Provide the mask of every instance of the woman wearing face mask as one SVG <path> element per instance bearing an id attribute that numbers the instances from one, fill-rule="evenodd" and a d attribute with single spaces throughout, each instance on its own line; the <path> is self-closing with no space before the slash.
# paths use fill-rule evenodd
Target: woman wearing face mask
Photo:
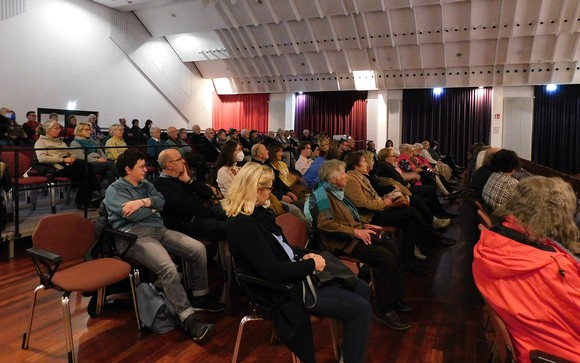
<path id="1" fill-rule="evenodd" d="M 214 166 L 217 170 L 217 183 L 220 190 L 223 195 L 226 196 L 227 192 L 240 168 L 237 164 L 242 162 L 244 159 L 244 155 L 241 144 L 234 140 L 227 140 L 224 144 Z"/>

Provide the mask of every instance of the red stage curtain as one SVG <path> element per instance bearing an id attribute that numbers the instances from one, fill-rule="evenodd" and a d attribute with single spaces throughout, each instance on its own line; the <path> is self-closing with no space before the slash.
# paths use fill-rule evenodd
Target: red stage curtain
<path id="1" fill-rule="evenodd" d="M 217 130 L 221 128 L 225 129 L 234 128 L 238 130 L 245 129 L 251 130 L 254 129 L 260 132 L 266 132 L 268 128 L 269 100 L 269 94 L 251 94 L 229 95 L 218 95 L 214 93 L 213 105 L 212 124 L 213 128 Z"/>
<path id="2" fill-rule="evenodd" d="M 295 129 L 297 135 L 301 135 L 303 130 L 307 129 L 311 131 L 324 131 L 331 135 L 338 135 L 347 134 L 356 140 L 366 140 L 367 134 L 367 91 L 339 91 L 337 92 L 325 92 L 305 93 L 296 96 L 295 117 Z"/>

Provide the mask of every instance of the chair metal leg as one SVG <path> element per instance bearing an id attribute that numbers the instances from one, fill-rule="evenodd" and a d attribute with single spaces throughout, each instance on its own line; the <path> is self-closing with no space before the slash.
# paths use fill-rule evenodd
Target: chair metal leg
<path id="1" fill-rule="evenodd" d="M 51 209 L 52 214 L 56 214 L 56 186 L 54 183 L 50 183 L 49 186 L 48 190 Z"/>
<path id="2" fill-rule="evenodd" d="M 224 275 L 224 280 L 227 288 L 229 288 L 231 280 L 232 269 L 231 262 L 231 257 L 230 257 L 228 245 L 227 241 L 219 241 L 218 245 L 219 247 L 219 253 L 223 271 Z"/>
<path id="3" fill-rule="evenodd" d="M 104 307 L 105 299 L 105 289 L 104 287 L 97 290 L 97 300 L 96 307 L 95 312 L 96 310 L 95 316 L 97 316 L 101 315 Z"/>
<path id="4" fill-rule="evenodd" d="M 74 363 L 76 361 L 74 353 L 74 349 L 72 329 L 71 319 L 70 315 L 69 300 L 70 292 L 66 292 L 63 296 L 61 301 L 62 305 L 64 324 L 66 343 L 68 360 L 70 363 Z"/>
<path id="5" fill-rule="evenodd" d="M 31 313 L 29 323 L 26 331 L 23 336 L 22 346 L 22 349 L 28 349 L 29 339 L 30 339 L 31 331 L 33 320 L 35 308 L 37 298 L 37 294 L 39 290 L 44 289 L 44 285 L 41 284 L 36 287 L 34 291 L 33 298 Z"/>
<path id="6" fill-rule="evenodd" d="M 232 359 L 232 363 L 237 363 L 238 354 L 242 336 L 243 335 L 243 331 L 245 324 L 251 321 L 264 320 L 263 318 L 258 317 L 254 315 L 247 315 L 242 318 L 240 322 L 236 341 L 234 349 L 234 351 Z"/>
<path id="7" fill-rule="evenodd" d="M 340 348 L 337 341 L 336 326 L 336 320 L 332 319 L 328 319 L 329 323 L 331 338 L 335 362 L 339 362 L 340 358 Z"/>
<path id="8" fill-rule="evenodd" d="M 135 289 L 136 284 L 137 286 L 136 280 L 139 279 L 139 271 L 138 269 L 134 269 L 132 273 L 129 276 L 130 283 L 134 309 L 139 332 L 141 329 L 140 317 L 139 315 L 136 296 Z"/>

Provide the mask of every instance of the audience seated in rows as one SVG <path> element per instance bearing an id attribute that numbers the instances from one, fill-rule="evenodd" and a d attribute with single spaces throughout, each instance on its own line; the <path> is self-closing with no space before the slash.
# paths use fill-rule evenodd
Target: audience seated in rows
<path id="1" fill-rule="evenodd" d="M 166 141 L 161 139 L 161 131 L 159 127 L 152 126 L 150 130 L 150 137 L 147 141 L 146 146 L 147 144 L 147 152 L 150 161 L 156 161 L 161 151 L 162 151 L 169 147 Z"/>
<path id="2" fill-rule="evenodd" d="M 403 186 L 408 188 L 412 194 L 421 197 L 431 213 L 443 219 L 456 217 L 456 215 L 448 213 L 443 207 L 437 196 L 436 187 L 429 185 L 424 185 L 420 182 L 420 178 L 419 174 L 413 172 L 409 173 L 405 173 L 399 168 L 398 163 L 399 151 L 391 146 L 380 150 L 378 154 L 379 163 L 374 166 L 374 172 L 377 176 L 391 179 L 399 183 Z"/>
<path id="3" fill-rule="evenodd" d="M 399 250 L 392 240 L 386 239 L 373 244 L 370 237 L 380 231 L 382 227 L 363 221 L 356 207 L 345 194 L 344 189 L 347 184 L 348 177 L 345 171 L 345 163 L 338 160 L 331 160 L 324 163 L 319 170 L 320 181 L 306 203 L 305 212 L 308 218 L 320 233 L 319 243 L 320 247 L 338 256 L 342 255 L 356 258 L 369 265 L 372 269 L 377 293 L 379 314 L 376 315 L 379 321 L 396 330 L 404 330 L 409 328 L 410 324 L 398 315 L 396 311 L 411 311 L 411 306 L 404 301 L 403 285 L 402 281 Z"/>
<path id="4" fill-rule="evenodd" d="M 312 154 L 312 147 L 310 143 L 304 141 L 299 143 L 298 150 L 300 154 L 296 162 L 295 167 L 296 171 L 300 173 L 301 176 L 303 176 L 311 165 L 313 161 L 310 157 Z"/>
<path id="5" fill-rule="evenodd" d="M 154 186 L 163 196 L 165 200 L 164 208 L 161 212 L 165 227 L 174 230 L 184 233 L 194 238 L 217 242 L 226 240 L 226 217 L 221 206 L 211 204 L 214 195 L 210 187 L 203 183 L 195 180 L 190 175 L 183 156 L 177 150 L 167 149 L 160 153 L 158 163 L 162 170 L 161 174 L 154 182 Z"/>
<path id="6" fill-rule="evenodd" d="M 51 174 L 56 177 L 65 177 L 70 178 L 73 182 L 78 183 L 78 188 L 75 199 L 75 203 L 78 208 L 93 207 L 101 201 L 93 198 L 99 197 L 100 185 L 97 180 L 91 164 L 77 158 L 63 141 L 59 138 L 59 134 L 62 128 L 58 121 L 52 120 L 48 120 L 43 123 L 43 128 L 47 134 L 39 137 L 34 146 L 37 160 L 41 165 L 35 165 L 35 168 L 44 175 Z M 95 197 L 92 193 L 98 193 Z"/>
<path id="7" fill-rule="evenodd" d="M 123 138 L 125 127 L 121 124 L 114 124 L 109 127 L 109 132 L 110 138 L 106 142 L 105 146 L 108 148 L 104 149 L 108 159 L 111 160 L 116 161 L 120 154 L 127 150 L 127 144 Z"/>
<path id="8" fill-rule="evenodd" d="M 416 157 L 417 152 L 413 145 L 403 143 L 399 148 L 400 153 L 398 163 L 401 170 L 407 173 L 415 173 L 419 174 L 421 183 L 437 187 L 438 191 L 444 196 L 450 196 L 450 191 L 443 183 L 436 173 L 431 169 L 429 164 L 419 163 Z"/>
<path id="9" fill-rule="evenodd" d="M 169 147 L 177 150 L 182 156 L 193 173 L 195 179 L 200 182 L 205 182 L 205 172 L 204 159 L 202 154 L 193 153 L 193 148 L 186 141 L 179 137 L 178 131 L 176 127 L 171 126 L 167 128 L 167 133 L 168 137 L 166 143 Z"/>
<path id="10" fill-rule="evenodd" d="M 214 166 L 217 171 L 217 185 L 224 196 L 228 195 L 228 190 L 240 168 L 236 163 L 240 163 L 244 160 L 244 156 L 241 145 L 237 141 L 231 140 L 227 140 L 224 144 Z"/>
<path id="11" fill-rule="evenodd" d="M 114 180 L 115 174 L 114 162 L 112 160 L 108 160 L 103 150 L 90 136 L 92 131 L 91 124 L 87 122 L 78 122 L 74 131 L 75 138 L 70 144 L 71 150 L 72 154 L 79 160 L 84 160 L 90 163 L 95 174 L 99 174 L 105 176 L 107 180 L 107 185 L 111 184 Z M 84 148 L 82 149 L 72 149 L 73 148 Z"/>
<path id="12" fill-rule="evenodd" d="M 521 180 L 494 215 L 500 222 L 491 229 L 482 231 L 480 239 L 474 249 L 473 274 L 476 285 L 487 303 L 494 309 L 505 324 L 514 347 L 516 362 L 530 362 L 530 351 L 537 349 L 573 362 L 580 362 L 580 316 L 577 312 L 580 307 L 580 262 L 571 252 L 580 253 L 578 241 L 578 230 L 574 218 L 576 211 L 576 196 L 569 184 L 560 179 L 535 176 Z"/>
<path id="13" fill-rule="evenodd" d="M 519 169 L 520 165 L 519 158 L 515 152 L 507 149 L 503 149 L 496 152 L 490 162 L 490 167 L 493 172 L 489 177 L 482 191 L 482 197 L 485 203 L 494 210 L 504 204 L 510 192 L 515 188 L 519 181 L 512 176 L 515 171 Z"/>
<path id="14" fill-rule="evenodd" d="M 215 330 L 213 324 L 204 324 L 196 316 L 195 309 L 217 311 L 222 310 L 205 300 L 209 290 L 208 284 L 206 252 L 204 245 L 198 241 L 182 233 L 165 228 L 160 212 L 164 207 L 165 199 L 145 177 L 147 169 L 144 155 L 135 150 L 129 150 L 119 155 L 116 164 L 117 172 L 122 177 L 108 187 L 104 202 L 111 226 L 121 231 L 137 235 L 137 240 L 127 249 L 125 256 L 142 264 L 156 275 L 161 283 L 165 295 L 174 308 L 187 335 L 198 343 L 204 340 Z M 180 275 L 169 254 L 185 259 L 190 268 L 189 280 L 191 299 L 195 302 L 199 302 L 199 306 L 192 305 L 180 280 Z M 121 251 L 128 246 L 117 246 Z M 120 244 L 127 243 L 120 240 Z"/>
<path id="15" fill-rule="evenodd" d="M 309 168 L 304 175 L 303 178 L 305 182 L 310 189 L 314 189 L 319 180 L 318 174 L 321 166 L 328 160 L 339 159 L 340 155 L 339 150 L 336 148 L 329 149 L 325 152 L 323 152 L 321 147 L 321 155 L 312 162 Z"/>
<path id="16" fill-rule="evenodd" d="M 394 193 L 381 198 L 365 176 L 369 172 L 366 160 L 361 152 L 353 152 L 348 154 L 345 160 L 348 178 L 344 188 L 345 196 L 352 201 L 359 211 L 362 222 L 382 226 L 394 226 L 400 228 L 403 234 L 403 244 L 402 256 L 404 268 L 420 272 L 413 261 L 415 244 L 425 252 L 431 245 L 452 245 L 454 242 L 442 238 L 430 225 L 425 222 L 416 209 L 405 205 L 400 193 Z"/>
<path id="17" fill-rule="evenodd" d="M 296 195 L 298 199 L 302 201 L 305 199 L 305 195 L 310 192 L 309 188 L 304 185 L 301 177 L 291 173 L 288 164 L 283 161 L 283 154 L 284 156 L 283 146 L 277 142 L 273 142 L 268 145 L 269 160 L 265 163 L 269 166 L 278 171 L 278 175 L 281 181 Z"/>
<path id="18" fill-rule="evenodd" d="M 475 197 L 481 199 L 483 190 L 489 178 L 493 172 L 491 164 L 492 159 L 496 152 L 500 150 L 500 148 L 489 148 L 479 152 L 485 154 L 481 167 L 476 169 L 472 175 L 470 184 L 473 191 Z"/>
<path id="19" fill-rule="evenodd" d="M 231 191 L 223 202 L 224 208 L 229 218 L 227 224 L 227 232 L 230 249 L 238 267 L 255 274 L 265 280 L 278 283 L 293 283 L 290 298 L 284 300 L 273 313 L 273 322 L 277 335 L 303 362 L 315 362 L 314 344 L 309 314 L 342 320 L 344 324 L 342 349 L 344 362 L 363 362 L 370 330 L 371 319 L 370 292 L 367 284 L 359 280 L 351 291 L 337 285 L 329 284 L 317 290 L 317 302 L 310 311 L 306 310 L 302 297 L 302 284 L 296 282 L 314 272 L 323 270 L 326 263 L 323 257 L 311 252 L 295 249 L 289 246 L 280 228 L 275 222 L 274 215 L 264 207 L 268 200 L 274 178 L 273 169 L 256 163 L 249 163 L 242 168 L 231 186 Z M 279 293 L 268 288 L 256 288 L 256 294 L 260 300 L 270 301 L 280 298 Z"/>

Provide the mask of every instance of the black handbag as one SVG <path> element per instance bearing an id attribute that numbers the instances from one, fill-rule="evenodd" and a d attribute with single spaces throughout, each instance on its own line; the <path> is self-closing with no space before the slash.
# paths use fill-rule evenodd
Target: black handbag
<path id="1" fill-rule="evenodd" d="M 339 286 L 351 291 L 354 291 L 358 278 L 352 271 L 335 256 L 328 251 L 324 251 L 319 254 L 326 260 L 326 265 L 323 271 L 314 273 L 309 275 L 302 281 L 303 297 L 304 304 L 306 308 L 311 309 L 316 305 L 317 299 L 317 289 L 332 284 Z"/>

